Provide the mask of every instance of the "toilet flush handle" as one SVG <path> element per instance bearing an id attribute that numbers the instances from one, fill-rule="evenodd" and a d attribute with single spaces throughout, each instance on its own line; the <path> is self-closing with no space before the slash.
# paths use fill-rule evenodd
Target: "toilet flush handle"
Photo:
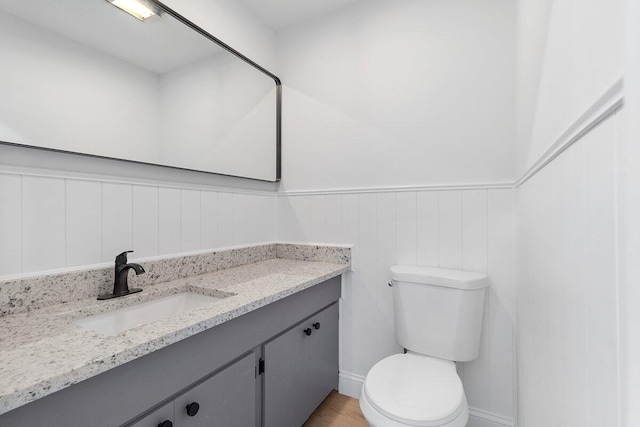
<path id="1" fill-rule="evenodd" d="M 392 281 L 389 281 L 388 284 L 389 287 L 393 287 Z"/>

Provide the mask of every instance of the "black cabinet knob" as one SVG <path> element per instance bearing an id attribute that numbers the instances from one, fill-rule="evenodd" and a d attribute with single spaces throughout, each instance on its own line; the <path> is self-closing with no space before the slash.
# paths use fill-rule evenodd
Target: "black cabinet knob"
<path id="1" fill-rule="evenodd" d="M 196 415 L 198 413 L 199 409 L 199 404 L 196 402 L 192 402 L 194 403 L 191 403 L 186 406 L 187 414 L 187 415 L 192 417 Z"/>
<path id="2" fill-rule="evenodd" d="M 169 420 L 166 420 L 157 425 L 159 426 L 157 427 L 173 427 L 173 423 Z"/>
<path id="3" fill-rule="evenodd" d="M 320 328 L 320 324 L 321 323 L 317 322 L 312 325 L 314 329 L 319 330 Z"/>
<path id="4" fill-rule="evenodd" d="M 312 333 L 312 329 L 310 328 L 306 328 L 304 331 L 305 335 L 310 336 Z"/>

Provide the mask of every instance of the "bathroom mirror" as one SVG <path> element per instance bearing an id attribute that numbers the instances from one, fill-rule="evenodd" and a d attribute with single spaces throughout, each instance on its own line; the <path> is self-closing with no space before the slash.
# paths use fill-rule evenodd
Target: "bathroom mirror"
<path id="1" fill-rule="evenodd" d="M 124 160 L 268 181 L 280 181 L 280 82 L 277 77 L 155 0 L 139 0 L 148 10 L 136 17 L 114 5 L 126 0 L 0 0 L 0 142 L 10 144 Z"/>

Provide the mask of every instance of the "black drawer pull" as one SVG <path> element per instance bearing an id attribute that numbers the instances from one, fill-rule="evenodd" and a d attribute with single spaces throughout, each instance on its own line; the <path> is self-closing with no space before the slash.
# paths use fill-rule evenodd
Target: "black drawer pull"
<path id="1" fill-rule="evenodd" d="M 312 329 L 310 328 L 306 328 L 304 331 L 305 335 L 310 336 L 312 333 Z"/>
<path id="2" fill-rule="evenodd" d="M 159 426 L 157 427 L 173 427 L 173 423 L 169 420 L 166 420 L 157 425 Z"/>
<path id="3" fill-rule="evenodd" d="M 320 324 L 321 323 L 317 322 L 312 325 L 314 329 L 319 330 L 320 328 Z"/>
<path id="4" fill-rule="evenodd" d="M 187 414 L 188 416 L 192 417 L 196 415 L 198 413 L 199 409 L 199 404 L 196 402 L 192 402 L 194 403 L 191 403 L 186 406 Z"/>

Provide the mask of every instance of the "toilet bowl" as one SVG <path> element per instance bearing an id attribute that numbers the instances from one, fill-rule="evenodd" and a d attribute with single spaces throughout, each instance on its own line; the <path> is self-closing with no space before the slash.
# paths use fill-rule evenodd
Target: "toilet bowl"
<path id="1" fill-rule="evenodd" d="M 456 372 L 455 361 L 472 361 L 478 356 L 486 287 L 488 283 L 486 275 L 481 273 L 414 266 L 403 266 L 397 265 L 390 268 L 392 282 L 396 341 L 405 349 L 405 353 L 390 356 L 380 361 L 371 368 L 365 380 L 360 398 L 360 407 L 365 418 L 372 427 L 465 427 L 468 420 L 468 407 L 462 383 Z"/>
<path id="2" fill-rule="evenodd" d="M 360 408 L 371 427 L 405 427 L 409 426 L 434 427 L 464 427 L 468 419 L 468 408 L 462 385 L 453 362 L 411 352 L 405 354 L 396 354 L 380 361 L 369 371 L 360 398 Z"/>

